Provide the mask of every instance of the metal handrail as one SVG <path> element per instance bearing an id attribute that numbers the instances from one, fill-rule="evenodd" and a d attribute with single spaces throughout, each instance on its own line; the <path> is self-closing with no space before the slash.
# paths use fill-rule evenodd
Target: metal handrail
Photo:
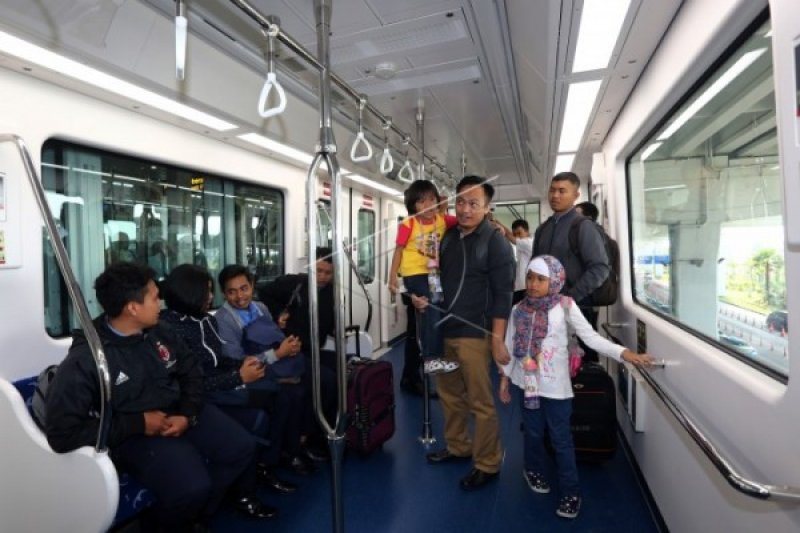
<path id="1" fill-rule="evenodd" d="M 46 195 L 26 144 L 22 138 L 14 134 L 0 134 L 0 142 L 11 142 L 17 146 L 26 173 L 40 212 L 61 273 L 64 279 L 68 293 L 74 306 L 94 359 L 97 369 L 100 388 L 100 424 L 95 449 L 99 452 L 106 452 L 111 420 L 111 383 L 109 369 L 100 338 L 95 328 L 81 289 L 73 271 L 68 254 L 59 234 L 57 226 L 47 201 Z"/>
<path id="2" fill-rule="evenodd" d="M 333 243 L 341 243 L 343 239 L 343 226 L 341 214 L 342 180 L 336 156 L 337 149 L 331 121 L 330 86 L 330 61 L 329 38 L 331 10 L 331 0 L 314 0 L 314 11 L 317 33 L 318 55 L 324 67 L 319 70 L 320 125 L 319 143 L 307 176 L 307 188 L 308 258 L 315 257 L 317 245 L 316 227 L 317 223 L 317 174 L 322 163 L 326 164 L 332 180 Z M 342 490 L 342 465 L 346 424 L 346 352 L 343 314 L 344 310 L 344 264 L 343 251 L 333 254 L 334 274 L 334 334 L 336 355 L 337 407 L 334 425 L 330 424 L 323 411 L 322 405 L 320 347 L 318 342 L 311 343 L 313 378 L 313 401 L 316 416 L 327 437 L 331 453 L 333 528 L 336 533 L 344 533 L 343 495 Z M 308 265 L 310 314 L 310 339 L 318 339 L 319 335 L 317 290 L 318 286 L 316 264 L 310 260 Z"/>
<path id="3" fill-rule="evenodd" d="M 281 27 L 277 35 L 278 40 L 313 67 L 320 71 L 325 69 L 319 59 L 288 34 Z M 261 13 L 246 0 L 230 0 L 259 25 L 265 28 L 269 27 L 271 23 L 267 16 Z M 351 97 L 355 102 L 360 102 L 361 94 L 335 73 L 329 71 L 329 80 Z M 386 124 L 388 117 L 383 114 L 372 104 L 367 102 L 364 109 L 370 112 L 381 124 Z M 423 154 L 429 161 L 452 178 L 453 174 L 440 163 L 435 161 L 431 155 Z M 390 127 L 401 140 L 409 136 L 392 122 Z M 422 149 L 412 140 L 409 144 L 421 154 Z"/>
<path id="4" fill-rule="evenodd" d="M 748 496 L 763 500 L 769 499 L 795 502 L 800 501 L 800 488 L 783 485 L 772 485 L 753 481 L 746 478 L 734 468 L 718 449 L 699 428 L 683 411 L 675 401 L 658 383 L 646 367 L 637 367 L 640 374 L 663 403 L 731 486 L 738 491 Z M 609 324 L 602 324 L 603 329 L 610 339 L 617 343 L 621 344 L 618 338 L 611 333 Z"/>
<path id="5" fill-rule="evenodd" d="M 367 333 L 370 327 L 373 314 L 373 302 L 362 276 L 357 267 L 350 253 L 352 251 L 352 247 L 347 245 L 347 240 L 343 240 L 343 245 L 350 266 L 351 272 L 355 274 L 357 281 L 363 292 L 367 303 L 367 317 L 364 329 Z M 322 212 L 328 217 L 328 222 L 332 227 L 333 223 L 327 210 L 323 208 Z M 316 203 L 319 206 L 325 204 L 320 201 Z"/>

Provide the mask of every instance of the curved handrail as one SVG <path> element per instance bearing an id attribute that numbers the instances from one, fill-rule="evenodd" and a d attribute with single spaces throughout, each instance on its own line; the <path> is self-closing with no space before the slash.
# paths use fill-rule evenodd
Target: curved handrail
<path id="1" fill-rule="evenodd" d="M 796 502 L 800 500 L 800 488 L 786 485 L 772 485 L 753 481 L 746 478 L 734 468 L 718 449 L 688 416 L 683 411 L 669 394 L 656 381 L 646 367 L 637 367 L 640 374 L 663 403 L 731 486 L 738 491 L 750 497 L 765 500 L 772 499 Z M 610 339 L 619 344 L 619 340 L 610 331 L 609 324 L 602 324 L 603 329 Z"/>
<path id="2" fill-rule="evenodd" d="M 284 89 L 278 81 L 274 69 L 274 38 L 278 35 L 280 30 L 277 24 L 270 24 L 268 29 L 262 28 L 262 32 L 268 41 L 268 71 L 264 85 L 261 90 L 258 102 L 258 110 L 260 117 L 267 118 L 280 114 L 285 110 L 287 103 L 287 99 Z M 267 101 L 273 86 L 276 90 L 278 95 L 278 104 L 271 108 L 267 108 Z"/>
<path id="3" fill-rule="evenodd" d="M 347 241 L 342 241 L 346 251 L 346 255 L 352 271 L 355 275 L 356 279 L 364 294 L 367 304 L 367 316 L 364 331 L 368 332 L 370 327 L 373 313 L 373 304 L 372 299 L 366 287 L 363 277 L 359 271 L 355 262 L 351 254 L 352 248 L 347 246 Z"/>
<path id="4" fill-rule="evenodd" d="M 331 101 L 330 40 L 331 0 L 314 0 L 314 12 L 316 24 L 318 55 L 322 67 L 319 73 L 319 105 L 320 117 L 319 142 L 307 176 L 307 214 L 308 258 L 314 258 L 316 253 L 317 199 L 316 184 L 318 171 L 324 161 L 326 165 L 332 182 L 331 204 L 333 213 L 332 237 L 334 245 L 341 242 L 343 236 L 342 203 L 342 178 L 336 155 L 337 148 L 331 120 Z M 334 335 L 336 355 L 337 401 L 336 415 L 333 428 L 326 418 L 322 408 L 320 349 L 319 343 L 312 343 L 313 401 L 316 416 L 327 437 L 331 454 L 331 472 L 333 519 L 334 532 L 340 533 L 344 532 L 344 518 L 342 486 L 342 463 L 347 416 L 346 411 L 346 352 L 343 314 L 344 310 L 344 260 L 341 251 L 333 254 L 334 274 L 333 288 L 334 294 Z M 318 285 L 315 262 L 309 260 L 308 270 L 309 282 L 308 286 L 310 307 L 310 339 L 319 338 L 318 309 L 317 295 Z"/>
<path id="5" fill-rule="evenodd" d="M 45 193 L 24 140 L 16 134 L 0 134 L 0 142 L 12 142 L 17 146 L 30 185 L 32 189 L 60 270 L 65 282 L 68 293 L 77 313 L 78 318 L 87 340 L 97 368 L 100 391 L 100 425 L 95 449 L 99 452 L 106 452 L 111 420 L 111 385 L 110 374 L 102 343 L 93 323 L 81 289 L 74 274 L 67 251 L 59 234 L 58 228 L 49 206 Z"/>
<path id="6" fill-rule="evenodd" d="M 367 301 L 367 319 L 366 319 L 364 331 L 368 332 L 370 327 L 373 313 L 373 302 L 362 276 L 355 263 L 350 252 L 352 251 L 352 247 L 348 246 L 347 240 L 343 240 L 343 247 L 346 252 L 346 256 L 350 266 L 351 271 L 355 274 L 357 281 L 361 288 L 365 296 L 365 300 Z M 332 226 L 332 221 L 326 209 L 321 210 L 323 211 L 328 219 L 328 223 Z M 325 205 L 320 200 L 316 205 Z"/>

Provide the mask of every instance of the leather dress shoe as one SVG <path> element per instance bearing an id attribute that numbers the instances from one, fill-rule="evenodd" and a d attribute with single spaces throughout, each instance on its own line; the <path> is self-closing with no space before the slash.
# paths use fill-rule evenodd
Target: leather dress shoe
<path id="1" fill-rule="evenodd" d="M 437 451 L 426 454 L 426 459 L 428 463 L 435 464 L 460 461 L 466 461 L 471 459 L 471 455 L 463 456 L 459 456 L 451 453 L 446 447 Z"/>
<path id="2" fill-rule="evenodd" d="M 291 482 L 279 479 L 271 468 L 260 463 L 257 467 L 257 479 L 260 484 L 269 488 L 276 492 L 283 494 L 289 494 L 294 492 L 297 490 L 297 486 Z"/>
<path id="3" fill-rule="evenodd" d="M 307 458 L 316 463 L 322 463 L 330 461 L 330 453 L 328 449 L 324 447 L 316 446 L 307 444 L 303 448 L 303 452 Z"/>
<path id="4" fill-rule="evenodd" d="M 489 483 L 499 478 L 499 473 L 491 473 L 485 472 L 474 467 L 468 474 L 468 475 L 460 480 L 460 484 L 461 488 L 468 491 L 480 489 Z"/>
<path id="5" fill-rule="evenodd" d="M 301 454 L 293 457 L 287 458 L 284 461 L 284 466 L 294 473 L 302 476 L 306 476 L 313 473 L 318 469 L 313 464 L 310 459 L 305 459 Z"/>
<path id="6" fill-rule="evenodd" d="M 265 519 L 274 518 L 278 513 L 277 508 L 271 506 L 263 503 L 252 497 L 243 497 L 235 500 L 233 504 L 236 511 L 250 518 L 259 519 Z"/>

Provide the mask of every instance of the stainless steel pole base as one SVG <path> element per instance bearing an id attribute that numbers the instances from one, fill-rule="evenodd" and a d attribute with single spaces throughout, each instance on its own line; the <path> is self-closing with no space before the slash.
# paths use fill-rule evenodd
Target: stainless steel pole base
<path id="1" fill-rule="evenodd" d="M 343 497 L 342 490 L 342 465 L 345 446 L 345 439 L 344 435 L 335 435 L 328 434 L 328 442 L 331 458 L 332 478 L 331 476 L 334 517 L 334 533 L 344 533 L 344 528 Z"/>
<path id="2" fill-rule="evenodd" d="M 430 383 L 428 375 L 423 375 L 423 390 L 424 394 L 423 401 L 423 423 L 422 434 L 418 437 L 418 441 L 424 446 L 428 447 L 435 443 L 437 439 L 433 436 L 430 412 Z"/>

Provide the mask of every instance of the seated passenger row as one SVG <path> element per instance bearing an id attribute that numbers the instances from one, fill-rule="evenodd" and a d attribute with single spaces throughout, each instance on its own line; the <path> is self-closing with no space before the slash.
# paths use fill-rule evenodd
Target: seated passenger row
<path id="1" fill-rule="evenodd" d="M 272 518 L 278 510 L 255 499 L 257 481 L 281 493 L 295 492 L 297 486 L 277 477 L 275 468 L 282 465 L 301 475 L 315 471 L 313 460 L 325 460 L 324 449 L 319 449 L 320 435 L 311 410 L 309 367 L 298 335 L 285 336 L 281 329 L 286 327 L 292 316 L 284 312 L 275 323 L 265 305 L 253 301 L 253 278 L 244 266 L 230 265 L 218 275 L 226 301 L 215 317 L 209 314 L 214 282 L 203 267 L 187 264 L 174 268 L 162 285 L 167 308 L 162 312 L 154 272 L 149 266 L 123 262 L 110 265 L 94 282 L 97 299 L 105 312 L 93 320 L 104 347 L 112 383 L 109 453 L 117 468 L 128 473 L 156 496 L 156 503 L 142 521 L 148 531 L 202 530 L 227 495 L 237 510 L 252 518 Z M 59 366 L 47 390 L 45 432 L 52 448 L 59 453 L 94 444 L 99 427 L 100 395 L 96 367 L 84 333 L 76 332 L 67 356 Z M 336 398 L 334 371 L 324 367 L 323 400 L 327 414 Z M 322 270 L 331 271 L 330 250 L 320 250 Z"/>

